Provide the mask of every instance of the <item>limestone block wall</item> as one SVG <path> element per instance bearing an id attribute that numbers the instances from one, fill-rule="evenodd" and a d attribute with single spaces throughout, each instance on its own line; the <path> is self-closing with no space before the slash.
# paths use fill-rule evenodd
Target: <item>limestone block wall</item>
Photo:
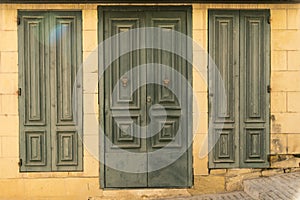
<path id="1" fill-rule="evenodd" d="M 97 149 L 84 148 L 84 172 L 19 173 L 18 165 L 19 157 L 19 132 L 18 99 L 17 93 L 18 87 L 18 63 L 17 10 L 81 10 L 83 23 L 83 60 L 87 59 L 97 46 L 97 4 L 50 4 L 45 5 L 23 4 L 0 4 L 0 198 L 23 199 L 45 198 L 58 199 L 95 199 L 104 197 L 108 199 L 132 199 L 150 196 L 188 195 L 201 193 L 222 192 L 220 191 L 240 189 L 244 178 L 250 178 L 277 173 L 284 173 L 299 167 L 299 161 L 295 156 L 300 153 L 300 129 L 298 125 L 300 118 L 300 4 L 215 4 L 193 4 L 193 39 L 206 50 L 208 42 L 208 9 L 216 8 L 221 9 L 271 9 L 271 120 L 271 152 L 274 156 L 272 160 L 272 167 L 277 169 L 270 170 L 242 169 L 232 169 L 208 170 L 207 165 L 208 160 L 207 156 L 199 157 L 199 151 L 206 148 L 208 127 L 207 86 L 200 74 L 193 70 L 193 86 L 200 112 L 200 118 L 199 127 L 195 133 L 193 146 L 194 172 L 194 187 L 190 189 L 130 190 L 99 190 L 99 163 L 97 159 Z M 98 69 L 96 63 L 83 68 L 84 94 L 84 141 L 90 146 L 98 146 L 98 114 L 97 95 Z M 93 58 L 97 63 L 97 57 Z"/>

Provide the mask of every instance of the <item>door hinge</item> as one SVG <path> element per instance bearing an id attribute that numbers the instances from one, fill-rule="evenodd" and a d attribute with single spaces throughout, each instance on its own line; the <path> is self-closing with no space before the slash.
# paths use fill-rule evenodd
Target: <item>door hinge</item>
<path id="1" fill-rule="evenodd" d="M 21 88 L 19 88 L 18 91 L 18 96 L 21 96 Z"/>
<path id="2" fill-rule="evenodd" d="M 20 25 L 21 24 L 21 20 L 20 17 L 17 17 L 17 25 Z"/>
<path id="3" fill-rule="evenodd" d="M 268 16 L 267 19 L 267 23 L 270 24 L 271 22 L 271 16 Z"/>
<path id="4" fill-rule="evenodd" d="M 18 163 L 19 167 L 23 166 L 22 165 L 22 160 L 21 157 Z"/>
<path id="5" fill-rule="evenodd" d="M 271 88 L 269 84 L 267 87 L 267 92 L 270 93 L 271 92 Z"/>

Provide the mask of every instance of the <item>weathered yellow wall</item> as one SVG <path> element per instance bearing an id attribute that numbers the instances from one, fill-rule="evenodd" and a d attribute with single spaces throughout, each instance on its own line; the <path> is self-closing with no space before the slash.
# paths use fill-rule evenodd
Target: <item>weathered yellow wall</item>
<path id="1" fill-rule="evenodd" d="M 19 136 L 18 97 L 16 93 L 18 88 L 18 57 L 17 34 L 17 10 L 40 10 L 45 9 L 82 10 L 83 22 L 83 58 L 87 58 L 97 45 L 97 4 L 60 5 L 0 4 L 0 198 L 23 199 L 34 199 L 31 197 L 53 197 L 53 199 L 66 199 L 66 195 L 71 199 L 105 198 L 109 199 L 122 197 L 131 199 L 152 196 L 175 195 L 186 195 L 200 193 L 218 192 L 226 190 L 240 189 L 241 185 L 240 180 L 244 177 L 252 178 L 263 174 L 268 176 L 268 173 L 251 169 L 235 170 L 214 170 L 209 174 L 207 167 L 207 157 L 199 158 L 199 153 L 206 141 L 207 133 L 207 88 L 200 75 L 194 71 L 194 91 L 198 101 L 201 122 L 194 139 L 194 164 L 195 184 L 194 189 L 170 190 L 165 189 L 155 190 L 108 190 L 104 191 L 99 188 L 99 163 L 86 149 L 84 153 L 84 172 L 34 173 L 19 173 L 18 163 L 19 147 Z M 261 5 L 253 4 L 249 5 L 193 4 L 193 39 L 207 50 L 207 14 L 209 8 L 238 9 L 271 9 L 271 50 L 271 85 L 272 89 L 271 98 L 271 112 L 274 117 L 271 126 L 271 151 L 275 154 L 300 154 L 300 128 L 298 124 L 300 120 L 300 10 L 300 4 Z M 90 145 L 97 145 L 98 126 L 97 119 L 97 64 L 84 69 L 84 140 Z M 294 167 L 298 164 L 296 160 L 285 164 L 285 167 Z M 277 173 L 277 170 L 269 173 Z"/>

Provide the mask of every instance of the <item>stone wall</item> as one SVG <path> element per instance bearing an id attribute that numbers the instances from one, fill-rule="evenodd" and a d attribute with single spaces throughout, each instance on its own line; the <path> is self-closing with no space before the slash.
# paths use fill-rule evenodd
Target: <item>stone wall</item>
<path id="1" fill-rule="evenodd" d="M 257 9 L 262 8 L 271 10 L 271 92 L 271 154 L 271 169 L 266 170 L 252 169 L 231 169 L 209 170 L 207 166 L 208 156 L 199 157 L 199 152 L 207 147 L 207 86 L 198 73 L 194 70 L 193 78 L 194 92 L 198 100 L 198 105 L 200 112 L 200 125 L 195 134 L 193 147 L 194 163 L 194 187 L 190 189 L 121 190 L 99 190 L 99 164 L 97 160 L 97 149 L 84 149 L 84 172 L 19 173 L 18 163 L 19 159 L 19 133 L 18 98 L 17 94 L 18 82 L 17 10 L 43 10 L 48 9 L 61 10 L 82 10 L 83 24 L 83 56 L 84 60 L 93 52 L 97 45 L 97 5 L 93 4 L 59 5 L 0 4 L 0 198 L 23 199 L 45 198 L 58 199 L 95 199 L 99 198 L 116 199 L 138 199 L 142 198 L 173 195 L 173 196 L 230 191 L 242 188 L 242 180 L 267 175 L 292 171 L 299 167 L 300 141 L 300 129 L 298 125 L 300 121 L 300 10 L 300 4 L 273 4 L 269 5 L 261 4 L 224 5 L 220 4 L 193 4 L 193 38 L 207 51 L 207 18 L 208 9 L 212 8 L 229 9 Z M 92 146 L 98 146 L 98 137 L 97 76 L 98 70 L 96 64 L 84 69 L 84 134 L 85 144 Z"/>

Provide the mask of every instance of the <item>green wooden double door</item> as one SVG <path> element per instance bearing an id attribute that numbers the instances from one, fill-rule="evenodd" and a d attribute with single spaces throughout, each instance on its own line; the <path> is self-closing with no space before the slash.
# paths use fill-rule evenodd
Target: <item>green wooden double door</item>
<path id="1" fill-rule="evenodd" d="M 157 32 L 145 31 L 138 31 L 117 39 L 108 46 L 104 47 L 104 59 L 109 60 L 116 58 L 105 72 L 104 83 L 103 109 L 104 128 L 106 139 L 102 138 L 104 163 L 100 171 L 102 175 L 102 187 L 128 188 L 133 187 L 188 187 L 192 185 L 192 160 L 191 149 L 188 144 L 188 140 L 191 139 L 191 99 L 188 95 L 187 84 L 183 83 L 178 74 L 182 75 L 185 81 L 190 82 L 192 69 L 185 59 L 174 53 L 163 50 L 168 45 L 175 51 L 185 53 L 190 51 L 186 44 L 187 40 L 176 35 L 169 30 L 177 31 L 186 35 L 191 33 L 191 7 L 176 7 L 172 8 L 164 7 L 102 7 L 99 12 L 100 26 L 100 39 L 104 40 L 119 33 L 125 33 L 136 28 L 156 27 L 161 29 Z M 121 56 L 122 44 L 126 47 L 138 48 Z M 156 48 L 145 48 L 147 42 L 152 43 Z M 159 67 L 159 64 L 170 67 Z"/>

